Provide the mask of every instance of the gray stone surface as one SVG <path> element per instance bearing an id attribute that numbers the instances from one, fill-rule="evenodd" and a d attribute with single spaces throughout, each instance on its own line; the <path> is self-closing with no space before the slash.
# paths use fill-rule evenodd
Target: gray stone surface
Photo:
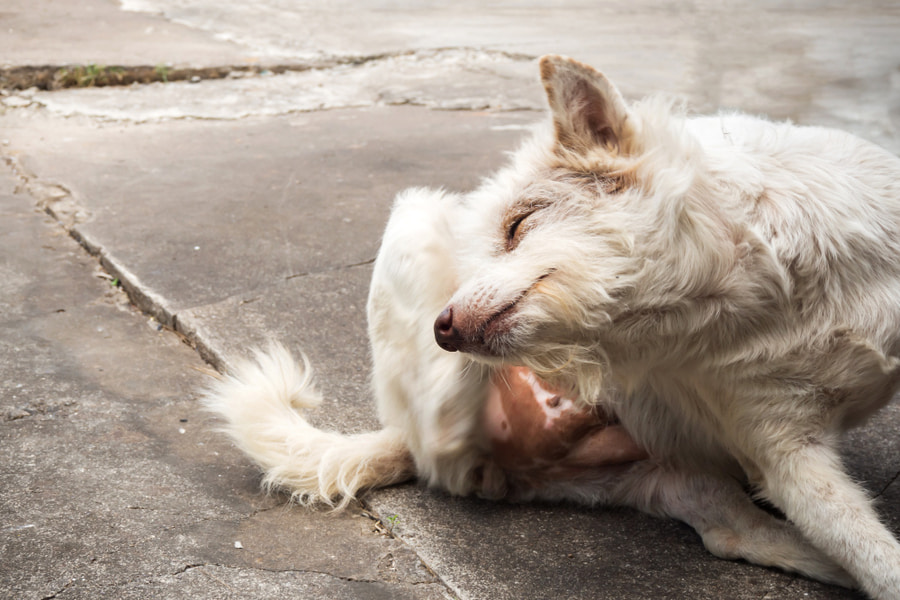
<path id="1" fill-rule="evenodd" d="M 604 69 L 630 98 L 660 91 L 685 96 L 698 111 L 727 107 L 845 128 L 900 152 L 900 12 L 896 3 L 814 1 L 734 7 L 715 2 L 564 2 L 543 6 L 518 2 L 400 5 L 385 2 L 343 3 L 144 0 L 65 2 L 11 0 L 0 9 L 0 54 L 8 65 L 92 63 L 226 66 L 315 63 L 328 68 L 209 81 L 52 91 L 3 91 L 0 101 L 0 311 L 0 597 L 374 598 L 521 598 L 856 598 L 853 593 L 759 567 L 714 559 L 688 527 L 629 511 L 540 505 L 517 506 L 454 498 L 410 484 L 368 495 L 368 510 L 394 522 L 392 538 L 378 534 L 359 508 L 337 516 L 291 508 L 258 492 L 256 470 L 219 436 L 195 403 L 204 367 L 196 352 L 158 324 L 166 323 L 218 367 L 272 336 L 310 355 L 327 402 L 310 417 L 320 426 L 351 432 L 377 427 L 367 384 L 369 369 L 363 309 L 371 266 L 393 194 L 412 184 L 467 190 L 503 162 L 544 105 L 532 58 L 547 51 L 569 54 Z M 900 464 L 896 439 L 900 410 L 896 403 L 848 439 L 845 458 L 852 473 L 873 493 L 892 531 L 900 533 Z M 123 283 L 138 311 L 98 272 L 98 263 Z M 59 223 L 44 218 L 35 208 L 49 209 Z"/>
<path id="2" fill-rule="evenodd" d="M 206 66 L 243 63 L 253 59 L 242 47 L 226 40 L 216 39 L 214 34 L 167 20 L 153 14 L 122 11 L 118 0 L 80 0 L 73 2 L 62 0 L 4 0 L 0 10 L 0 66 L 33 66 L 79 64 L 116 65 L 174 65 Z"/>
<path id="3" fill-rule="evenodd" d="M 411 487 L 387 490 L 374 495 L 370 501 L 382 515 L 397 515 L 394 534 L 414 547 L 422 558 L 462 597 L 513 600 L 523 597 L 523 590 L 536 590 L 534 597 L 585 599 L 597 598 L 676 599 L 692 598 L 748 600 L 762 598 L 785 600 L 800 598 L 843 600 L 859 597 L 845 590 L 744 563 L 721 561 L 706 552 L 693 530 L 678 522 L 653 519 L 631 510 L 611 508 L 593 509 L 554 505 L 506 505 L 469 498 L 453 498 Z"/>
<path id="4" fill-rule="evenodd" d="M 22 170 L 44 182 L 62 184 L 87 216 L 74 226 L 78 234 L 134 272 L 148 289 L 169 300 L 173 311 L 215 302 L 237 294 L 247 295 L 278 282 L 373 260 L 394 194 L 406 185 L 441 186 L 462 191 L 473 186 L 503 160 L 502 151 L 514 147 L 522 133 L 514 128 L 536 120 L 533 114 L 428 111 L 420 108 L 379 107 L 356 111 L 336 110 L 261 120 L 162 122 L 130 127 L 109 124 L 93 128 L 89 122 L 33 115 L 25 122 L 12 113 L 0 117 L 0 127 L 17 153 Z"/>
<path id="5" fill-rule="evenodd" d="M 235 449 L 211 431 L 210 419 L 200 411 L 195 396 L 207 369 L 193 350 L 135 309 L 121 291 L 110 284 L 94 260 L 53 221 L 35 209 L 32 197 L 14 193 L 15 178 L 4 164 L 0 168 L 0 510 L 0 596 L 7 598 L 220 598 L 240 596 L 266 598 L 444 598 L 445 588 L 407 545 L 378 533 L 374 522 L 357 512 L 329 515 L 288 507 L 278 498 L 259 494 L 255 470 Z"/>

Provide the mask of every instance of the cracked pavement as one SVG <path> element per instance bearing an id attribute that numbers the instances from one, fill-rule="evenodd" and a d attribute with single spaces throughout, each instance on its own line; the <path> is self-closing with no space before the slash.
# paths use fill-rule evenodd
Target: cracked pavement
<path id="1" fill-rule="evenodd" d="M 391 3 L 178 0 L 6 0 L 0 23 L 0 230 L 0 596 L 20 598 L 522 598 L 858 598 L 851 592 L 750 565 L 716 560 L 687 527 L 625 510 L 539 505 L 516 506 L 454 498 L 410 484 L 370 494 L 363 505 L 336 515 L 296 508 L 259 492 L 257 470 L 215 432 L 215 425 L 197 406 L 198 389 L 210 372 L 272 336 L 309 355 L 327 401 L 311 418 L 317 425 L 354 433 L 378 427 L 369 394 L 364 305 L 373 260 L 393 196 L 406 186 L 426 185 L 464 191 L 499 166 L 544 110 L 533 58 L 547 52 L 569 54 L 605 70 L 630 98 L 661 92 L 680 95 L 699 111 L 734 108 L 807 123 L 841 127 L 900 152 L 900 10 L 895 3 L 874 1 L 845 6 L 809 0 L 781 6 L 731 8 L 704 0 L 674 6 L 656 1 L 533 4 L 463 2 L 403 9 Z M 896 432 L 900 426 L 900 405 L 895 403 L 847 439 L 845 457 L 852 474 L 874 495 L 889 527 L 900 533 L 900 464 Z M 104 67 L 146 83 L 102 87 Z M 62 70 L 81 73 L 83 86 L 49 89 Z"/>
<path id="2" fill-rule="evenodd" d="M 280 498 L 259 494 L 255 469 L 214 432 L 195 400 L 207 368 L 193 349 L 138 311 L 84 250 L 52 219 L 35 211 L 33 197 L 15 192 L 16 178 L 5 168 L 0 174 L 0 246 L 3 250 L 0 334 L 0 515 L 1 595 L 12 598 L 214 598 L 218 597 L 315 598 L 444 598 L 446 589 L 408 546 L 381 533 L 377 524 L 358 510 L 336 515 L 286 508 Z M 208 573 L 187 573 L 202 566 Z"/>

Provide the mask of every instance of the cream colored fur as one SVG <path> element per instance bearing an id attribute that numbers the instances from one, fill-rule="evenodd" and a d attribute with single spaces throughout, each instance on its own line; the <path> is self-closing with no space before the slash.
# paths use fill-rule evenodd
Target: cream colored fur
<path id="1" fill-rule="evenodd" d="M 320 398 L 312 386 L 309 364 L 299 365 L 282 345 L 275 344 L 238 365 L 230 375 L 212 384 L 204 402 L 225 420 L 224 430 L 264 471 L 264 486 L 289 491 L 300 504 L 319 503 L 341 507 L 367 489 L 384 486 L 415 477 L 455 494 L 518 500 L 574 501 L 589 505 L 608 504 L 631 506 L 654 515 L 681 519 L 697 529 L 708 549 L 718 556 L 784 568 L 829 582 L 852 585 L 845 573 L 811 546 L 794 528 L 757 508 L 743 490 L 732 462 L 725 460 L 720 470 L 681 468 L 663 457 L 601 470 L 538 488 L 498 468 L 491 460 L 481 418 L 490 370 L 465 355 L 445 353 L 436 346 L 430 324 L 458 282 L 459 253 L 465 198 L 428 190 L 409 190 L 397 198 L 375 266 L 369 302 L 370 333 L 374 360 L 374 388 L 383 430 L 366 434 L 346 435 L 314 429 L 303 417 L 303 411 L 318 406 Z"/>
<path id="2" fill-rule="evenodd" d="M 888 402 L 897 386 L 900 334 L 900 160 L 845 133 L 773 123 L 741 115 L 689 118 L 666 102 L 653 99 L 628 106 L 602 74 L 567 58 L 545 57 L 541 66 L 554 120 L 522 147 L 509 166 L 466 197 L 414 189 L 397 198 L 375 266 L 368 307 L 374 390 L 383 431 L 352 436 L 323 432 L 308 425 L 302 411 L 319 401 L 302 368 L 278 345 L 243 364 L 208 393 L 207 404 L 226 418 L 225 431 L 266 471 L 265 484 L 289 490 L 299 501 L 342 505 L 364 490 L 415 477 L 456 494 L 625 505 L 690 523 L 713 554 L 797 571 L 822 580 L 861 587 L 874 598 L 900 598 L 900 546 L 879 521 L 864 493 L 843 471 L 835 447 L 841 433 Z M 500 364 L 525 364 L 542 376 L 614 411 L 652 458 L 546 486 L 532 487 L 492 465 L 480 417 L 492 368 Z M 454 308 L 454 337 L 443 342 L 463 352 L 447 353 L 435 343 L 432 323 L 447 306 Z M 787 514 L 788 523 L 757 509 L 740 486 L 745 474 L 758 491 Z"/>
<path id="3" fill-rule="evenodd" d="M 412 462 L 401 431 L 391 428 L 355 435 L 345 435 L 317 430 L 303 418 L 301 411 L 319 406 L 321 399 L 312 384 L 311 371 L 307 362 L 301 367 L 283 346 L 273 342 L 265 352 L 257 351 L 253 360 L 239 363 L 232 374 L 211 384 L 206 392 L 205 405 L 225 419 L 224 431 L 230 435 L 244 452 L 254 459 L 264 472 L 263 486 L 268 489 L 288 490 L 299 504 L 323 503 L 332 505 L 336 498 L 343 507 L 361 489 L 404 481 L 413 477 Z"/>
<path id="4" fill-rule="evenodd" d="M 836 448 L 841 432 L 869 417 L 893 398 L 900 375 L 900 159 L 844 132 L 772 122 L 740 115 L 691 118 L 654 98 L 627 107 L 607 79 L 589 67 L 562 57 L 545 57 L 540 63 L 553 117 L 554 133 L 523 151 L 515 164 L 469 198 L 475 225 L 464 279 L 449 302 L 459 329 L 453 344 L 488 363 L 503 361 L 530 366 L 545 378 L 578 391 L 583 399 L 597 398 L 606 385 L 619 387 L 626 397 L 614 407 L 631 435 L 652 453 L 691 466 L 725 454 L 737 460 L 762 495 L 780 508 L 811 542 L 848 570 L 872 598 L 900 598 L 900 545 L 879 521 L 863 491 L 844 473 Z M 513 251 L 503 251 L 505 214 L 525 213 Z"/>

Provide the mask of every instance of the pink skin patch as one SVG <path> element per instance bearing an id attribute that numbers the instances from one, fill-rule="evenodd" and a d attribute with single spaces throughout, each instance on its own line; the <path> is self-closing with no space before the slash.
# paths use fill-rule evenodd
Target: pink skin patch
<path id="1" fill-rule="evenodd" d="M 645 459 L 649 456 L 642 448 L 638 447 L 621 425 L 617 424 L 615 416 L 598 407 L 590 409 L 580 407 L 573 399 L 562 396 L 536 377 L 530 370 L 522 367 L 508 367 L 495 372 L 484 414 L 484 427 L 491 444 L 492 460 L 500 469 L 542 479 L 563 479 L 577 475 L 581 471 Z"/>

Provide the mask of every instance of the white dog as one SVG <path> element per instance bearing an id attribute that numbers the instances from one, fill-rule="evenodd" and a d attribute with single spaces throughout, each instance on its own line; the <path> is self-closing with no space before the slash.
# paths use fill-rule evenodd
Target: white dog
<path id="1" fill-rule="evenodd" d="M 613 85 L 590 67 L 562 57 L 544 57 L 540 65 L 554 124 L 521 148 L 511 166 L 466 197 L 414 189 L 398 197 L 376 262 L 368 306 L 376 398 L 384 430 L 353 436 L 318 431 L 298 411 L 319 402 L 304 371 L 278 345 L 244 364 L 210 391 L 206 403 L 225 417 L 229 434 L 266 472 L 266 484 L 290 490 L 301 502 L 345 503 L 361 490 L 418 476 L 453 493 L 621 504 L 683 520 L 695 528 L 713 554 L 794 570 L 825 581 L 859 586 L 874 598 L 900 598 L 900 546 L 880 522 L 864 492 L 843 471 L 835 447 L 840 434 L 889 402 L 898 385 L 900 332 L 900 159 L 842 132 L 772 123 L 740 115 L 688 119 L 660 99 L 627 106 Z M 738 482 L 745 474 L 760 495 L 782 510 L 791 522 L 780 521 L 754 506 Z"/>

